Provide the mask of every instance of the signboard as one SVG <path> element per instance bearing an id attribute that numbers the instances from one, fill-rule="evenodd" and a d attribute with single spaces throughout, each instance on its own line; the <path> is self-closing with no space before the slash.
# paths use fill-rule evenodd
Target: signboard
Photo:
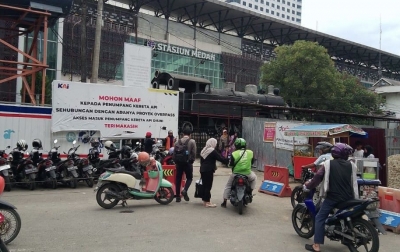
<path id="1" fill-rule="evenodd" d="M 293 122 L 277 122 L 276 125 L 276 131 L 275 144 L 274 146 L 279 149 L 283 149 L 293 151 L 293 137 L 291 136 L 285 136 L 284 132 L 288 129 L 303 125 L 304 124 Z M 295 144 L 308 144 L 309 141 L 307 137 L 295 137 L 294 140 L 295 140 Z"/>
<path id="2" fill-rule="evenodd" d="M 152 52 L 152 48 L 136 44 L 124 43 L 124 58 L 123 81 L 123 86 L 130 86 L 146 88 L 150 87 L 151 79 L 151 68 Z"/>
<path id="3" fill-rule="evenodd" d="M 158 51 L 187 56 L 211 61 L 215 61 L 216 59 L 216 54 L 207 52 L 196 49 L 191 49 L 174 45 L 161 43 L 148 40 L 146 43 L 148 47 L 154 48 L 154 49 Z"/>
<path id="4" fill-rule="evenodd" d="M 274 122 L 265 122 L 264 124 L 264 128 L 263 141 L 266 142 L 274 142 L 276 130 L 276 123 Z"/>
<path id="5" fill-rule="evenodd" d="M 177 91 L 132 87 L 74 82 L 61 81 L 55 80 L 52 84 L 52 108 L 52 132 L 64 131 L 85 130 L 93 130 L 100 131 L 100 135 L 104 138 L 108 137 L 143 138 L 148 131 L 152 133 L 154 137 L 166 137 L 168 130 L 176 131 L 178 127 L 178 109 L 179 97 Z"/>

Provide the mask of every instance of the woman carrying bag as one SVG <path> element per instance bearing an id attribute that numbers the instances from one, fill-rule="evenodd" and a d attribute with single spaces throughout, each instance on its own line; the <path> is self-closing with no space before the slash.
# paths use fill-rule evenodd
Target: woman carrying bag
<path id="1" fill-rule="evenodd" d="M 206 143 L 206 145 L 203 149 L 200 154 L 201 157 L 200 162 L 200 169 L 203 193 L 202 197 L 203 203 L 205 207 L 209 208 L 210 207 L 215 209 L 216 205 L 210 202 L 211 196 L 211 190 L 213 182 L 214 173 L 217 168 L 216 165 L 216 161 L 219 161 L 224 164 L 228 164 L 229 160 L 227 158 L 223 158 L 215 149 L 218 141 L 214 138 L 210 138 Z"/>

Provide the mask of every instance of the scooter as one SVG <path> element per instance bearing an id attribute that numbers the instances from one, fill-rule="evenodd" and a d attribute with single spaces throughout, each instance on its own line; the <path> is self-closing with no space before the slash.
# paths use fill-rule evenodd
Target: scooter
<path id="1" fill-rule="evenodd" d="M 230 201 L 233 206 L 238 207 L 238 211 L 241 216 L 243 213 L 243 208 L 247 205 L 252 202 L 253 197 L 251 189 L 250 183 L 247 176 L 238 174 L 234 177 L 231 188 L 230 197 L 229 196 Z"/>
<path id="2" fill-rule="evenodd" d="M 0 176 L 2 176 L 4 178 L 5 182 L 5 190 L 7 191 L 11 191 L 11 184 L 9 174 L 9 172 L 11 168 L 6 157 L 6 150 L 10 148 L 10 146 L 7 146 L 5 150 L 0 150 Z"/>
<path id="3" fill-rule="evenodd" d="M 139 200 L 144 199 L 155 199 L 159 204 L 166 205 L 172 202 L 174 198 L 174 193 L 171 183 L 163 178 L 163 170 L 160 163 L 156 161 L 156 168 L 144 172 L 144 182 L 140 173 L 128 171 L 122 168 L 110 169 L 105 169 L 106 171 L 99 178 L 98 183 L 95 189 L 97 203 L 102 207 L 106 209 L 110 209 L 116 206 L 122 200 L 122 207 L 127 205 L 126 200 L 131 199 Z"/>

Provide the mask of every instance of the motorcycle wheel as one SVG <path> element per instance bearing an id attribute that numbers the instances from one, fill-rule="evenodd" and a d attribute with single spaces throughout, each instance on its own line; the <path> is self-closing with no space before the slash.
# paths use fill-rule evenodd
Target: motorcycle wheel
<path id="1" fill-rule="evenodd" d="M 163 205 L 167 205 L 173 201 L 174 197 L 174 192 L 172 188 L 170 187 L 160 187 L 158 191 L 154 197 L 154 198 L 158 203 Z"/>
<path id="2" fill-rule="evenodd" d="M 238 202 L 238 209 L 239 215 L 242 215 L 243 213 L 244 203 L 243 205 L 243 200 L 242 200 Z"/>
<path id="3" fill-rule="evenodd" d="M 93 178 L 89 175 L 87 173 L 87 177 L 85 181 L 88 187 L 91 188 L 93 187 L 94 183 L 94 182 Z"/>
<path id="4" fill-rule="evenodd" d="M 297 204 L 305 202 L 304 201 L 303 190 L 302 186 L 296 186 L 292 192 L 291 197 L 291 203 L 293 208 L 295 208 Z"/>
<path id="5" fill-rule="evenodd" d="M 314 220 L 309 210 L 305 207 L 301 205 L 297 205 L 293 210 L 292 215 L 292 223 L 295 230 L 298 235 L 303 238 L 307 239 L 311 238 L 314 234 L 315 233 Z M 302 228 L 306 228 L 304 227 L 308 228 L 308 232 L 304 232 L 303 233 Z M 300 223 L 296 222 L 299 221 Z"/>
<path id="6" fill-rule="evenodd" d="M 72 177 L 70 181 L 69 180 L 70 186 L 70 187 L 75 189 L 76 187 L 77 189 L 77 179 L 73 177 Z"/>
<path id="7" fill-rule="evenodd" d="M 52 181 L 50 182 L 51 184 L 51 188 L 53 189 L 57 189 L 57 184 L 58 186 L 57 181 L 55 178 L 50 180 Z"/>
<path id="8" fill-rule="evenodd" d="M 97 203 L 102 207 L 106 209 L 110 209 L 114 207 L 118 204 L 119 200 L 111 197 L 105 194 L 106 189 L 115 193 L 119 193 L 120 192 L 120 188 L 118 186 L 111 183 L 108 183 L 104 185 L 97 191 L 96 198 Z M 104 199 L 103 201 L 101 197 L 104 192 Z M 108 200 L 111 203 L 107 203 L 104 201 Z"/>
<path id="9" fill-rule="evenodd" d="M 366 251 L 369 252 L 378 252 L 379 250 L 379 235 L 375 227 L 366 220 L 365 220 L 361 218 L 352 221 L 352 223 L 354 228 L 352 229 L 357 229 L 357 231 L 367 236 L 368 238 L 359 237 L 358 238 L 356 234 L 356 241 L 358 241 L 353 244 L 353 249 L 354 247 L 357 252 L 357 248 L 366 246 L 365 247 Z M 372 245 L 368 250 L 367 246 L 371 244 L 372 241 Z M 358 233 L 353 231 L 353 235 Z"/>
<path id="10" fill-rule="evenodd" d="M 11 191 L 11 182 L 9 176 L 5 176 L 7 177 L 4 177 L 5 181 L 5 191 Z"/>
<path id="11" fill-rule="evenodd" d="M 11 242 L 16 238 L 20 231 L 21 227 L 21 219 L 18 213 L 13 209 L 6 209 L 2 208 L 0 211 L 3 215 L 5 220 L 4 221 L 0 226 L 0 234 L 1 238 L 5 244 L 9 244 Z"/>
<path id="12" fill-rule="evenodd" d="M 28 181 L 29 185 L 29 190 L 35 190 L 36 188 L 36 183 L 35 179 L 31 178 L 29 178 L 29 183 Z"/>

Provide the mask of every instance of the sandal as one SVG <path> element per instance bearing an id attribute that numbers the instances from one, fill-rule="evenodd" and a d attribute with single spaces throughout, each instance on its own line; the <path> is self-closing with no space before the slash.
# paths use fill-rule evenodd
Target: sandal
<path id="1" fill-rule="evenodd" d="M 316 250 L 314 249 L 313 244 L 306 244 L 305 247 L 305 249 L 309 251 L 320 252 L 320 250 Z"/>
<path id="2" fill-rule="evenodd" d="M 204 206 L 207 208 L 215 208 L 216 206 L 217 205 L 212 203 L 208 203 Z"/>

